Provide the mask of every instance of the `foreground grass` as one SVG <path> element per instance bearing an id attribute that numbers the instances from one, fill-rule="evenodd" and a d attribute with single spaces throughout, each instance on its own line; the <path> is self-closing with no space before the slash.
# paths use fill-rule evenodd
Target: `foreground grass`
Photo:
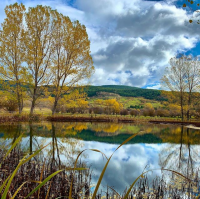
<path id="1" fill-rule="evenodd" d="M 97 149 L 86 149 L 81 152 L 77 157 L 73 168 L 67 168 L 65 167 L 60 170 L 55 171 L 55 164 L 49 175 L 49 171 L 44 162 L 42 167 L 36 165 L 32 160 L 43 148 L 37 151 L 32 154 L 24 156 L 21 160 L 16 161 L 15 152 L 13 157 L 7 159 L 21 139 L 22 135 L 17 139 L 8 151 L 4 155 L 1 159 L 0 170 L 1 173 L 0 190 L 1 199 L 5 199 L 9 198 L 14 199 L 15 197 L 20 198 L 29 198 L 32 196 L 39 199 L 42 198 L 63 198 L 61 197 L 72 199 L 72 198 L 77 199 L 81 197 L 86 198 L 90 198 L 94 199 L 99 198 L 98 191 L 102 180 L 108 165 L 112 157 L 117 150 L 133 138 L 139 134 L 134 134 L 127 139 L 120 145 L 116 149 L 108 159 L 107 156 Z M 89 186 L 84 185 L 84 195 L 80 196 L 83 193 L 76 186 L 74 182 L 77 177 L 75 177 L 75 170 L 81 171 L 86 169 L 84 168 L 77 168 L 77 165 L 79 158 L 86 150 L 91 150 L 100 153 L 105 156 L 107 161 L 100 175 L 96 185 L 93 193 L 90 193 Z M 154 171 L 152 170 L 145 171 L 136 178 L 124 194 L 123 197 L 112 188 L 117 198 L 124 198 L 122 199 L 131 198 L 149 198 L 150 195 L 146 195 L 145 188 L 146 184 L 144 184 L 145 180 L 142 185 L 138 193 L 132 191 L 134 186 L 139 179 L 144 179 L 146 173 Z M 164 197 L 165 192 L 169 194 L 170 190 L 165 190 L 165 186 L 161 184 L 155 189 L 150 191 L 150 194 L 156 198 Z M 190 178 L 184 176 L 180 173 L 175 171 L 163 168 L 162 171 L 169 171 L 183 180 L 183 182 L 187 182 L 189 184 L 188 187 L 194 187 L 196 182 L 197 181 L 193 182 Z M 184 188 L 182 187 L 180 192 L 172 192 L 172 198 L 177 198 L 177 194 L 181 194 L 184 196 L 186 193 Z M 9 174 L 5 168 L 8 164 L 11 164 L 13 169 L 11 169 Z M 192 197 L 189 198 L 197 198 L 200 196 L 194 196 L 193 190 L 188 190 Z M 27 175 L 27 172 L 30 180 L 23 181 L 24 174 Z M 66 170 L 70 170 L 72 171 L 70 175 L 65 175 Z M 57 176 L 58 176 L 57 181 L 52 181 L 50 180 Z M 13 162 L 15 160 L 15 164 L 12 164 L 9 161 Z M 2 178 L 6 172 L 8 174 Z M 39 184 L 34 186 L 29 184 Z M 83 187 L 83 184 L 78 185 Z M 43 175 L 47 176 L 45 179 Z M 35 175 L 37 172 L 39 175 Z M 69 182 L 64 184 L 63 182 Z M 60 193 L 59 190 L 63 190 Z M 14 166 L 16 163 L 16 168 Z M 30 186 L 25 186 L 27 184 Z M 59 195 L 54 195 L 57 193 Z M 48 183 L 48 186 L 45 184 Z M 53 195 L 49 195 L 53 193 Z"/>

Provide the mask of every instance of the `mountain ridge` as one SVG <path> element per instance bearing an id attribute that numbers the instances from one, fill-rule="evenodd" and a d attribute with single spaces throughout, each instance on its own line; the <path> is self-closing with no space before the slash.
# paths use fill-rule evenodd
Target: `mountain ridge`
<path id="1" fill-rule="evenodd" d="M 88 95 L 88 97 L 93 97 L 98 95 L 98 92 L 105 92 L 118 94 L 118 95 L 126 97 L 143 97 L 147 99 L 162 101 L 163 101 L 167 100 L 161 95 L 161 90 L 152 89 L 148 89 L 142 88 L 134 87 L 123 85 L 110 85 L 94 86 L 90 85 L 85 88 L 85 91 Z"/>

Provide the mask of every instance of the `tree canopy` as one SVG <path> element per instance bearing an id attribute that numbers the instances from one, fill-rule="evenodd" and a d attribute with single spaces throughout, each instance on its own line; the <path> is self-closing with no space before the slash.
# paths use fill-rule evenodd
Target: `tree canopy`
<path id="1" fill-rule="evenodd" d="M 9 88 L 14 88 L 16 91 L 16 97 L 18 104 L 19 113 L 21 113 L 23 106 L 23 84 L 26 84 L 26 91 L 31 101 L 31 105 L 30 114 L 33 114 L 34 109 L 39 98 L 47 93 L 47 85 L 51 85 L 53 89 L 54 101 L 52 111 L 54 113 L 61 95 L 68 92 L 76 86 L 83 85 L 83 80 L 89 78 L 94 71 L 93 62 L 90 53 L 90 43 L 85 26 L 78 21 L 72 22 L 69 17 L 65 16 L 48 6 L 39 5 L 35 7 L 29 7 L 27 11 L 24 5 L 16 3 L 5 7 L 6 18 L 1 26 L 0 35 L 0 77 L 6 85 L 8 79 L 9 81 L 8 87 L 12 82 L 15 86 Z"/>

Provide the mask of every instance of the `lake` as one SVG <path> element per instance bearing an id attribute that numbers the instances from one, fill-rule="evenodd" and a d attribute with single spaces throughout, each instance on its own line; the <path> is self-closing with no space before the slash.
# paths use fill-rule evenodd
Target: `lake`
<path id="1" fill-rule="evenodd" d="M 23 138 L 20 144 L 20 148 L 30 154 L 35 150 L 50 143 L 41 153 L 39 158 L 44 158 L 50 161 L 54 161 L 57 165 L 60 161 L 70 167 L 78 155 L 83 149 L 98 149 L 109 158 L 110 156 L 121 143 L 132 135 L 138 134 L 126 144 L 119 148 L 114 154 L 109 164 L 103 179 L 101 189 L 106 189 L 107 185 L 113 188 L 121 194 L 143 171 L 154 170 L 148 173 L 148 180 L 153 181 L 156 176 L 164 178 L 166 182 L 169 182 L 172 175 L 170 172 L 161 171 L 160 168 L 170 169 L 181 173 L 184 175 L 192 178 L 199 173 L 200 159 L 200 131 L 195 129 L 190 129 L 182 126 L 163 124 L 152 124 L 148 123 L 134 124 L 102 123 L 76 123 L 72 122 L 58 123 L 43 122 L 39 123 L 27 123 L 5 124 L 0 125 L 0 143 L 2 148 L 15 141 L 20 134 L 24 133 Z M 100 153 L 89 150 L 85 150 L 80 159 L 91 169 L 92 175 L 92 184 L 95 185 L 106 162 L 106 158 Z"/>

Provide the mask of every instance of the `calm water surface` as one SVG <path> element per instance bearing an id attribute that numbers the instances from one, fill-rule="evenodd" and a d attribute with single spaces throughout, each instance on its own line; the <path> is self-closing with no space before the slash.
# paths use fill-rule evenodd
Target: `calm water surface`
<path id="1" fill-rule="evenodd" d="M 97 149 L 104 153 L 108 158 L 122 142 L 132 135 L 138 133 L 136 137 L 131 140 L 115 152 L 109 164 L 102 182 L 102 186 L 105 187 L 108 185 L 121 193 L 145 170 L 164 168 L 171 169 L 182 173 L 182 174 L 191 176 L 197 172 L 200 165 L 200 131 L 180 126 L 151 124 L 146 123 L 140 124 L 127 124 L 105 123 L 50 123 L 44 122 L 42 123 L 23 123 L 8 125 L 0 125 L 0 142 L 2 148 L 7 146 L 9 143 L 13 143 L 21 133 L 25 133 L 20 146 L 24 151 L 29 153 L 49 143 L 51 144 L 43 150 L 39 158 L 45 158 L 49 161 L 54 161 L 57 165 L 61 162 L 67 165 L 72 165 L 75 159 L 80 152 L 85 149 Z M 93 175 L 91 183 L 95 185 L 106 162 L 106 158 L 101 154 L 93 151 L 87 150 L 82 154 L 81 159 L 91 170 Z M 149 181 L 156 177 L 164 174 L 160 170 L 156 170 L 152 173 L 151 171 L 148 175 Z M 170 173 L 166 179 L 170 177 Z"/>

